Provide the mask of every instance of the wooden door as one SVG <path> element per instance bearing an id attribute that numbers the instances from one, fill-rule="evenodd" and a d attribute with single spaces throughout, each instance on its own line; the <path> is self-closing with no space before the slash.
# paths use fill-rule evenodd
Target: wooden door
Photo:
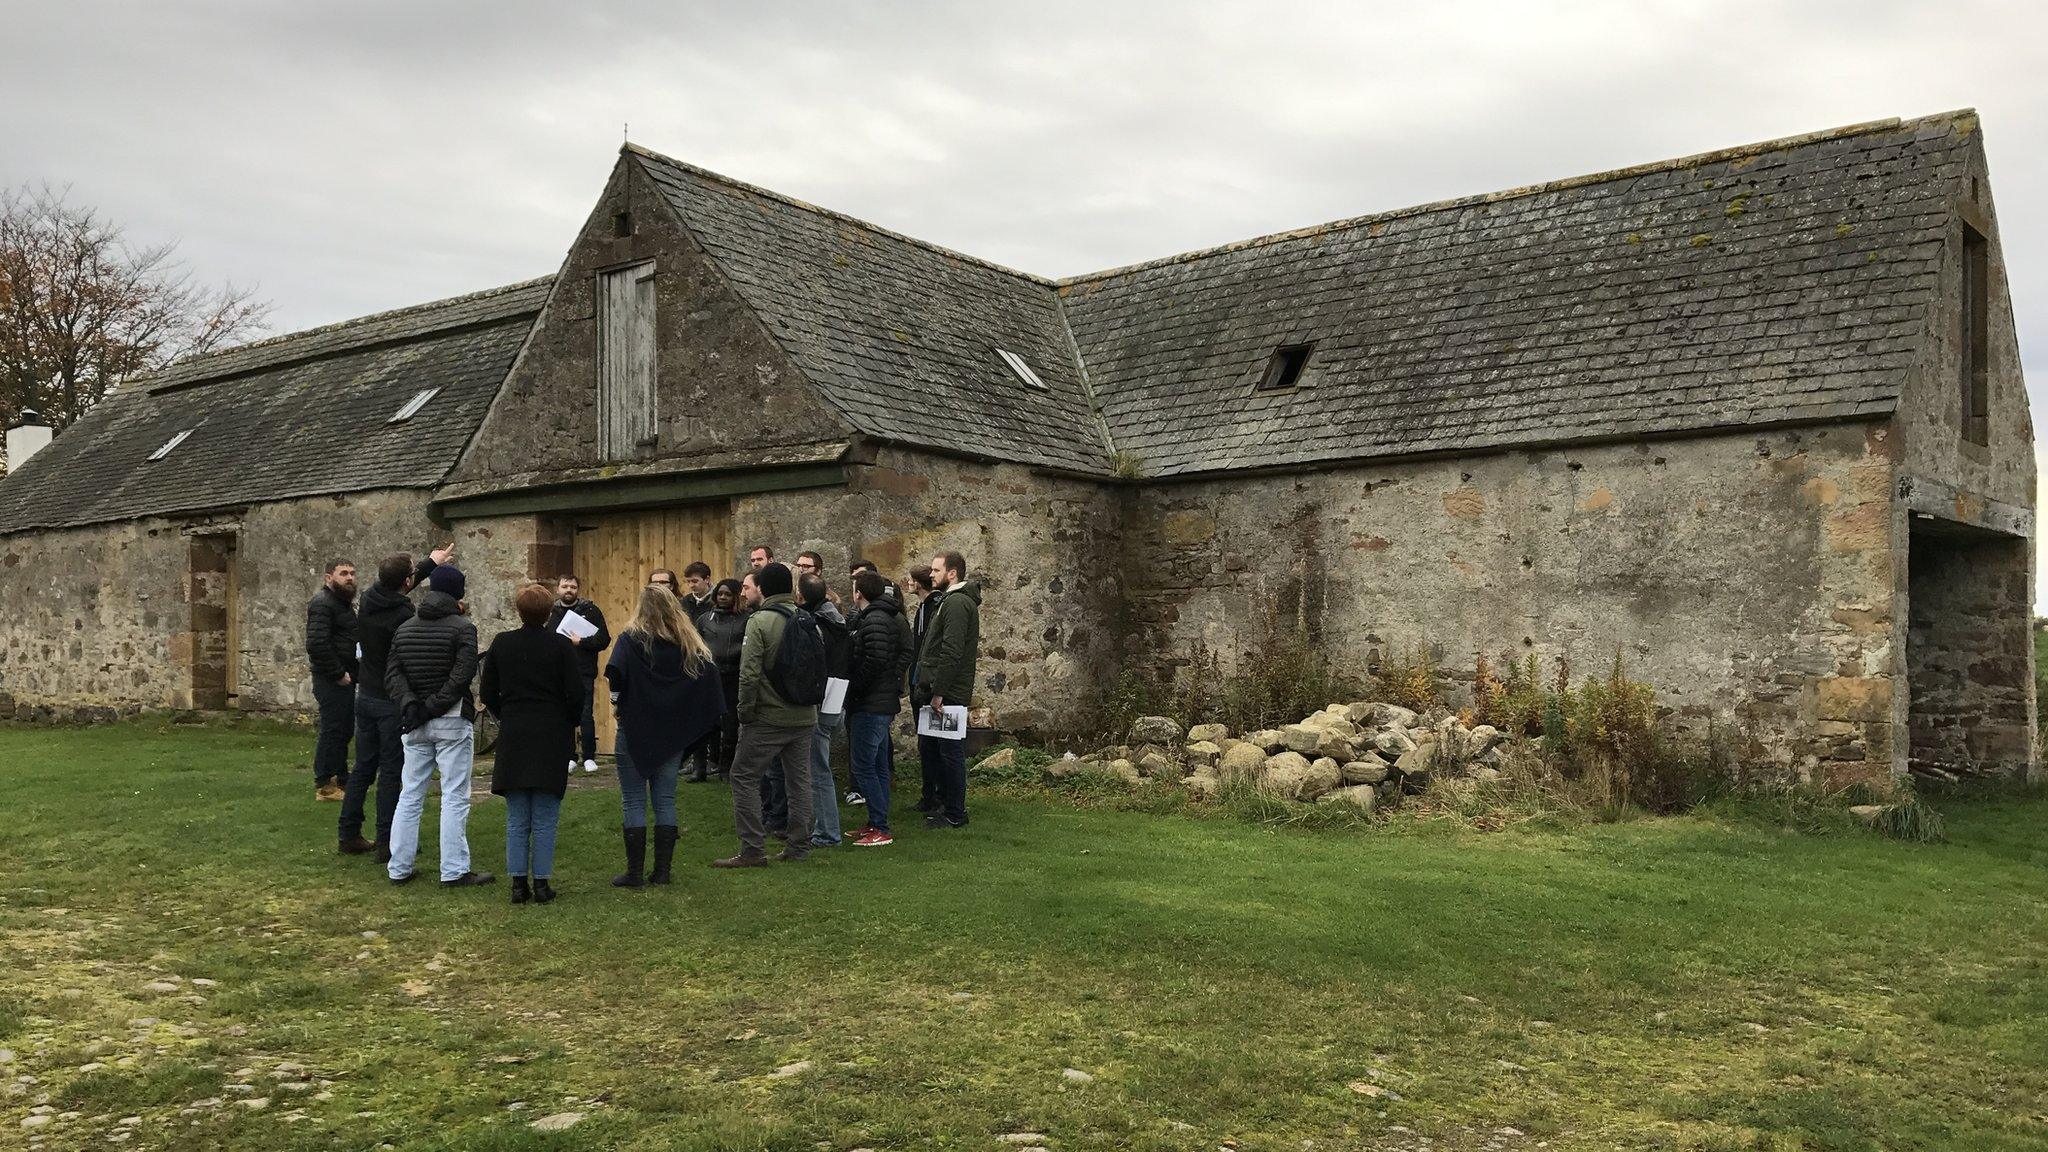
<path id="1" fill-rule="evenodd" d="M 651 261 L 599 275 L 599 369 L 598 404 L 601 457 L 606 460 L 628 460 L 654 439 L 656 424 L 656 352 L 654 266 Z"/>
<path id="2" fill-rule="evenodd" d="M 575 571 L 581 581 L 583 595 L 598 605 L 614 638 L 631 622 L 648 575 L 654 568 L 668 568 L 680 573 L 687 564 L 702 559 L 718 574 L 734 570 L 727 503 L 721 502 L 580 519 L 575 540 Z M 612 753 L 615 727 L 602 670 L 602 655 L 595 708 L 601 753 Z"/>

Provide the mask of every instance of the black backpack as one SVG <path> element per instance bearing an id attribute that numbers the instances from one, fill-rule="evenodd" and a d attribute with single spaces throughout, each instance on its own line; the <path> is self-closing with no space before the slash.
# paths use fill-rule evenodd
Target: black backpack
<path id="1" fill-rule="evenodd" d="M 821 632 L 819 618 L 806 610 L 785 604 L 770 609 L 784 616 L 786 624 L 769 677 L 778 695 L 791 704 L 799 706 L 815 706 L 824 700 L 828 675 L 826 646 Z"/>
<path id="2" fill-rule="evenodd" d="M 829 678 L 850 679 L 856 648 L 856 629 L 854 624 L 843 620 L 837 622 L 814 614 L 822 635 L 825 651 L 825 664 Z"/>

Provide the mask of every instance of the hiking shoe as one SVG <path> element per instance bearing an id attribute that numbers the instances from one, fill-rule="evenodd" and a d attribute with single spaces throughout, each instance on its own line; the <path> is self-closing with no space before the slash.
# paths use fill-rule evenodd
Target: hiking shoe
<path id="1" fill-rule="evenodd" d="M 338 851 L 342 854 L 357 855 L 370 853 L 377 850 L 377 845 L 359 835 L 338 842 Z"/>
<path id="2" fill-rule="evenodd" d="M 440 881 L 441 886 L 445 888 L 471 887 L 489 884 L 494 882 L 495 878 L 493 874 L 486 872 L 477 872 L 472 870 L 454 879 Z"/>
<path id="3" fill-rule="evenodd" d="M 344 798 L 344 791 L 332 778 L 320 782 L 316 788 L 316 800 L 323 802 L 338 802 Z"/>
<path id="4" fill-rule="evenodd" d="M 867 802 L 864 796 L 857 791 L 849 790 L 845 796 L 844 803 L 848 806 L 865 806 Z"/>
<path id="5" fill-rule="evenodd" d="M 583 771 L 587 774 L 596 774 L 599 770 L 599 766 L 596 760 L 592 759 L 587 759 L 583 761 Z"/>
<path id="6" fill-rule="evenodd" d="M 767 866 L 769 860 L 764 856 L 753 856 L 743 853 L 734 856 L 713 861 L 711 866 L 715 868 L 729 869 L 736 868 L 754 868 Z"/>
<path id="7" fill-rule="evenodd" d="M 872 828 L 852 841 L 855 846 L 868 847 L 888 846 L 893 843 L 893 837 L 889 831 Z"/>

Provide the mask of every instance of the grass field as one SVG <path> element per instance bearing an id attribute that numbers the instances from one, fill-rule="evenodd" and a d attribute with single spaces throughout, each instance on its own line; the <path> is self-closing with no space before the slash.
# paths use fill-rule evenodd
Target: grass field
<path id="1" fill-rule="evenodd" d="M 732 875 L 703 867 L 732 846 L 723 786 L 688 787 L 679 884 L 625 893 L 603 886 L 618 866 L 615 794 L 577 792 L 566 807 L 555 906 L 510 907 L 506 889 L 391 888 L 372 862 L 333 853 L 335 807 L 310 801 L 307 735 L 283 728 L 126 726 L 61 731 L 0 728 L 0 1086 L 0 1147 L 890 1149 L 1364 1149 L 2018 1149 L 2048 1146 L 2048 802 L 2030 796 L 1947 805 L 1949 845 L 1906 845 L 1863 834 L 1803 835 L 1732 815 L 1476 834 L 1436 823 L 1318 832 L 987 799 L 964 834 L 906 829 L 893 849 L 824 851 L 805 864 Z M 479 866 L 502 870 L 502 806 L 480 805 L 470 824 Z M 528 1126 L 560 1112 L 585 1117 L 560 1133 Z"/>

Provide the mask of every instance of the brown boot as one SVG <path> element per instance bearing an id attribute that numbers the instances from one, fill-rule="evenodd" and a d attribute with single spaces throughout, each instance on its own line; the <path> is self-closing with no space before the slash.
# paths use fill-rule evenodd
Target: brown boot
<path id="1" fill-rule="evenodd" d="M 344 791 L 333 777 L 320 782 L 316 789 L 316 800 L 324 802 L 338 802 L 344 798 Z"/>
<path id="2" fill-rule="evenodd" d="M 760 855 L 751 855 L 743 851 L 733 856 L 713 861 L 711 867 L 730 869 L 764 867 L 768 864 L 767 857 Z"/>
<path id="3" fill-rule="evenodd" d="M 339 842 L 338 849 L 339 853 L 352 855 L 365 854 L 375 851 L 377 847 L 375 843 L 364 838 L 359 834 Z"/>

